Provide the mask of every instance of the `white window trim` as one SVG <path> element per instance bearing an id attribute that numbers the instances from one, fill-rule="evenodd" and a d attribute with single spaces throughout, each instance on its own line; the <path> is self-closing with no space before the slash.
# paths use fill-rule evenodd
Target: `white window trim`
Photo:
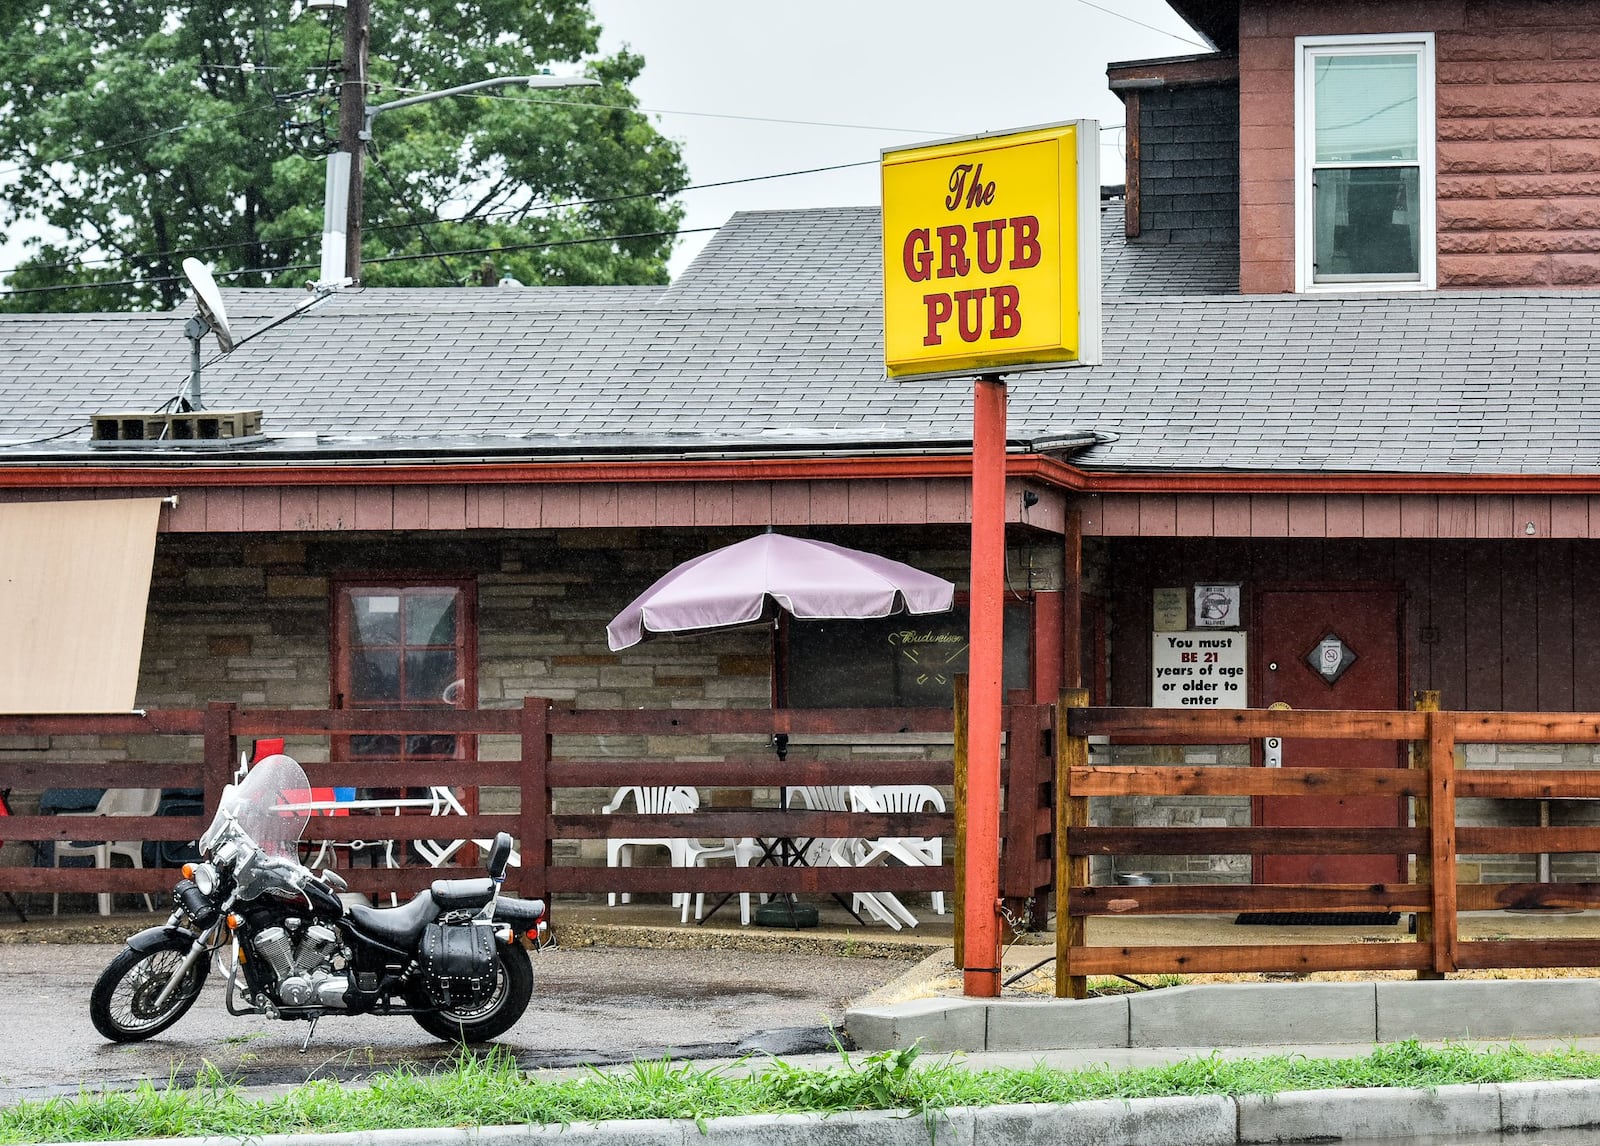
<path id="1" fill-rule="evenodd" d="M 1397 34 L 1297 37 L 1295 43 L 1295 237 L 1296 291 L 1300 293 L 1383 293 L 1437 289 L 1437 282 L 1434 34 L 1430 32 Z M 1419 61 L 1418 72 L 1420 240 L 1420 281 L 1314 283 L 1312 265 L 1313 222 L 1310 156 L 1312 131 L 1310 61 L 1325 50 L 1349 48 L 1353 53 L 1374 48 L 1415 49 Z"/>

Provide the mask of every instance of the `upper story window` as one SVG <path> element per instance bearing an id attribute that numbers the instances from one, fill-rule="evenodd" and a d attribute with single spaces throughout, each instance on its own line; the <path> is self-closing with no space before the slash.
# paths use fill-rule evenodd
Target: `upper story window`
<path id="1" fill-rule="evenodd" d="M 1414 288 L 1431 290 L 1436 285 L 1434 161 L 1433 38 L 1428 32 L 1401 36 L 1308 37 L 1297 38 L 1297 284 L 1300 291 Z"/>

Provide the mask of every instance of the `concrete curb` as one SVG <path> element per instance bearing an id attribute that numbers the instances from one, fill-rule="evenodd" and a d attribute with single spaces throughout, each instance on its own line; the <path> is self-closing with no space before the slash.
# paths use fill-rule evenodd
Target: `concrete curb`
<path id="1" fill-rule="evenodd" d="M 1386 1089 L 1289 1092 L 1271 1096 L 1201 1096 L 951 1109 L 923 1117 L 903 1111 L 856 1112 L 833 1115 L 762 1115 L 708 1120 L 702 1129 L 691 1120 L 639 1120 L 548 1126 L 508 1126 L 368 1131 L 337 1134 L 304 1134 L 145 1140 L 144 1146 L 615 1146 L 985 1146 L 1098 1146 L 1109 1141 L 1129 1146 L 1226 1146 L 1311 1140 L 1372 1139 L 1578 1129 L 1600 1126 L 1600 1079 L 1411 1089 Z"/>
<path id="2" fill-rule="evenodd" d="M 845 1012 L 844 1026 L 857 1047 L 867 1051 L 918 1045 L 930 1052 L 1014 1051 L 1187 1046 L 1201 1032 L 1208 1048 L 1316 1043 L 1366 1044 L 1412 1039 L 1424 1041 L 1523 1038 L 1571 1038 L 1600 1036 L 1600 978 L 1534 980 L 1464 980 L 1331 983 L 1222 983 L 1169 988 L 1083 1000 L 938 998 L 853 1007 Z"/>

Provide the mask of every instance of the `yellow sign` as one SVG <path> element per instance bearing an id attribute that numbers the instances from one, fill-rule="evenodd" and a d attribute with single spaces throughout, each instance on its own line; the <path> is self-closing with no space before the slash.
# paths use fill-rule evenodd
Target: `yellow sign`
<path id="1" fill-rule="evenodd" d="M 891 378 L 940 377 L 1099 362 L 1098 125 L 1084 121 L 884 151 L 881 167 L 886 371 Z"/>

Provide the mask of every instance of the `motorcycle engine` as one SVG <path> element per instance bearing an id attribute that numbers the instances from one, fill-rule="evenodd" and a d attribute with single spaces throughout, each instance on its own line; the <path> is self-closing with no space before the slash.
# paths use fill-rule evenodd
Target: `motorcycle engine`
<path id="1" fill-rule="evenodd" d="M 344 1008 L 350 983 L 347 972 L 333 968 L 333 961 L 342 951 L 337 933 L 331 928 L 321 924 L 302 925 L 299 919 L 288 919 L 285 926 L 264 929 L 255 936 L 253 944 L 257 953 L 272 968 L 278 1002 L 285 1007 L 323 1006 Z"/>

